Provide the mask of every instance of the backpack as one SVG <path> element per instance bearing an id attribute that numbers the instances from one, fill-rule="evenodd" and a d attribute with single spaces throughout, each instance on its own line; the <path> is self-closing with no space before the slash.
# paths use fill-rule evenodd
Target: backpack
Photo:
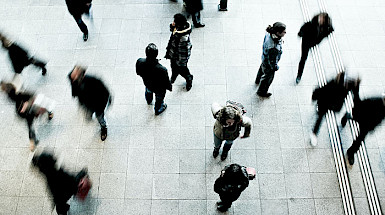
<path id="1" fill-rule="evenodd" d="M 234 108 L 240 112 L 242 114 L 240 115 L 244 115 L 247 112 L 244 106 L 240 103 L 233 101 L 229 100 L 226 102 L 226 106 L 230 106 Z"/>

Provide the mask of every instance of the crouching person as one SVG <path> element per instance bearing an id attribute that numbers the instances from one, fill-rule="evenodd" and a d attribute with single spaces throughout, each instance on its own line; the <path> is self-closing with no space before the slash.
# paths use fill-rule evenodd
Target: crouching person
<path id="1" fill-rule="evenodd" d="M 54 204 L 56 205 L 56 210 L 59 215 L 66 215 L 69 210 L 70 206 L 67 202 L 73 195 L 77 195 L 81 199 L 85 197 L 88 193 L 91 187 L 91 182 L 87 174 L 87 169 L 82 169 L 76 176 L 68 173 L 62 168 L 56 169 L 56 158 L 51 154 L 47 152 L 44 152 L 39 155 L 35 155 L 32 160 L 32 165 L 38 168 L 41 173 L 46 177 L 48 187 L 53 197 Z"/>

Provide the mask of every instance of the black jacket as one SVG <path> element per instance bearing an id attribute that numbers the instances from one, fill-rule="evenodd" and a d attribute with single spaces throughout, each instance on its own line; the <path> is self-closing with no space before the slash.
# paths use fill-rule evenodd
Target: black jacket
<path id="1" fill-rule="evenodd" d="M 88 3 L 90 3 L 93 1 L 91 0 L 66 0 L 67 7 L 70 14 L 75 17 L 76 16 L 80 16 L 86 12 L 89 11 L 89 6 L 85 5 Z"/>
<path id="2" fill-rule="evenodd" d="M 103 113 L 105 108 L 106 108 L 107 104 L 111 102 L 110 97 L 110 92 L 101 80 L 89 75 L 85 75 L 80 83 L 76 81 L 72 82 L 70 78 L 71 72 L 68 77 L 69 77 L 71 83 L 72 91 L 72 97 L 78 97 L 80 104 L 82 105 L 90 111 L 99 114 Z"/>
<path id="3" fill-rule="evenodd" d="M 30 64 L 30 58 L 26 50 L 19 46 L 18 44 L 14 43 L 8 47 L 8 53 L 14 69 L 15 73 L 16 73 L 20 74 L 24 68 Z"/>
<path id="4" fill-rule="evenodd" d="M 319 26 L 318 20 L 318 16 L 315 16 L 311 21 L 304 23 L 304 24 L 301 28 L 298 34 L 298 36 L 302 37 L 302 43 L 308 44 L 307 45 L 307 46 L 312 47 L 318 44 L 326 37 L 332 32 L 334 31 L 333 27 L 331 25 L 327 25 Z"/>
<path id="5" fill-rule="evenodd" d="M 221 175 L 215 182 L 214 187 L 214 191 L 219 194 L 222 200 L 227 199 L 225 200 L 234 201 L 238 199 L 242 191 L 243 191 L 247 188 L 249 184 L 249 180 L 248 175 L 244 167 L 242 167 L 242 175 L 245 177 L 242 177 L 238 180 L 233 180 L 226 177 L 225 174 L 221 174 Z M 226 169 L 231 165 L 227 165 L 222 172 L 227 170 Z"/>
<path id="6" fill-rule="evenodd" d="M 319 111 L 323 111 L 325 112 L 328 110 L 336 111 L 340 111 L 343 105 L 345 97 L 346 97 L 349 91 L 343 84 L 339 84 L 334 80 L 328 82 L 324 87 L 318 88 L 314 90 L 312 96 L 312 100 L 316 100 L 318 104 L 318 107 Z"/>
<path id="7" fill-rule="evenodd" d="M 202 0 L 184 0 L 186 8 L 186 11 L 190 13 L 195 13 L 200 11 L 203 10 L 203 5 Z"/>
<path id="8" fill-rule="evenodd" d="M 137 75 L 141 76 L 143 80 L 145 86 L 151 91 L 155 93 L 162 93 L 166 91 L 167 90 L 171 91 L 172 90 L 172 86 L 168 76 L 167 69 L 158 62 L 158 60 L 149 60 L 145 58 L 139 58 L 136 63 L 136 71 Z"/>
<path id="9" fill-rule="evenodd" d="M 381 123 L 385 116 L 385 105 L 383 100 L 381 97 L 377 97 L 365 99 L 361 101 L 360 99 L 356 99 L 357 96 L 355 96 L 354 106 L 352 112 L 352 116 L 354 121 L 358 122 L 361 130 L 365 130 L 370 131 L 374 130 L 375 127 Z"/>

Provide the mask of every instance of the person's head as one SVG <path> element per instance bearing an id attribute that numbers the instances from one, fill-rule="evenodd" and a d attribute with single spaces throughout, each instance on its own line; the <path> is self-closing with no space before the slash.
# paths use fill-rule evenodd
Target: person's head
<path id="1" fill-rule="evenodd" d="M 158 50 L 157 46 L 153 43 L 150 43 L 146 48 L 145 52 L 148 59 L 156 59 L 156 58 L 158 55 Z"/>
<path id="2" fill-rule="evenodd" d="M 240 120 L 240 114 L 233 108 L 229 106 L 224 106 L 220 111 L 218 116 L 219 122 L 220 122 L 222 126 L 227 127 L 231 126 L 235 123 L 239 122 Z"/>
<path id="3" fill-rule="evenodd" d="M 225 171 L 223 177 L 229 182 L 235 182 L 233 183 L 239 182 L 242 177 L 244 177 L 244 175 L 242 171 L 242 167 L 240 165 L 236 164 L 231 164 Z"/>
<path id="4" fill-rule="evenodd" d="M 7 93 L 8 94 L 15 93 L 16 91 L 16 90 L 15 86 L 11 83 L 6 82 L 2 81 L 0 82 L 1 88 L 1 90 Z"/>
<path id="5" fill-rule="evenodd" d="M 187 21 L 186 17 L 183 14 L 179 13 L 174 15 L 174 20 L 175 26 L 177 29 L 181 27 L 184 27 L 186 25 Z"/>
<path id="6" fill-rule="evenodd" d="M 34 155 L 32 159 L 32 165 L 38 168 L 39 168 L 40 171 L 44 173 L 48 173 L 56 170 L 56 158 L 50 153 L 44 151 L 39 155 Z"/>
<path id="7" fill-rule="evenodd" d="M 3 47 L 7 49 L 12 43 L 12 41 L 6 38 L 4 34 L 0 33 L 0 40 L 2 44 Z"/>
<path id="8" fill-rule="evenodd" d="M 274 26 L 269 25 L 266 30 L 268 33 L 273 34 L 279 38 L 279 39 L 285 36 L 286 32 L 286 25 L 283 23 L 279 22 L 276 22 L 272 25 Z"/>
<path id="9" fill-rule="evenodd" d="M 79 81 L 80 82 L 84 76 L 86 71 L 86 68 L 79 65 L 75 65 L 72 71 L 69 76 L 71 80 L 71 82 Z"/>
<path id="10" fill-rule="evenodd" d="M 326 26 L 331 25 L 331 20 L 328 14 L 328 13 L 323 12 L 319 14 L 318 15 L 318 23 L 320 26 L 324 26 L 322 25 Z"/>

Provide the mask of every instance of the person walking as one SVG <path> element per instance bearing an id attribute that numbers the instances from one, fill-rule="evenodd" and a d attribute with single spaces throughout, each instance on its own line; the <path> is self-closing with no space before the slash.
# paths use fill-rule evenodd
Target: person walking
<path id="1" fill-rule="evenodd" d="M 275 73 L 279 68 L 278 63 L 281 57 L 282 51 L 282 37 L 284 37 L 286 33 L 286 25 L 280 22 L 275 22 L 272 27 L 269 25 L 266 30 L 265 39 L 264 37 L 263 47 L 262 62 L 256 77 L 255 84 L 260 84 L 257 93 L 260 97 L 264 97 L 268 98 L 273 94 L 268 92 L 268 90 L 273 80 Z"/>
<path id="2" fill-rule="evenodd" d="M 203 10 L 203 5 L 202 0 L 184 0 L 184 4 L 186 9 L 186 12 L 190 14 L 192 17 L 193 24 L 195 28 L 198 28 L 203 27 L 206 25 L 201 22 L 201 16 L 200 11 Z"/>
<path id="3" fill-rule="evenodd" d="M 249 176 L 246 170 L 246 168 L 237 164 L 232 164 L 225 166 L 221 173 L 220 177 L 215 181 L 214 187 L 214 191 L 219 194 L 221 200 L 217 202 L 217 208 L 220 212 L 224 212 L 228 210 L 231 206 L 233 202 L 237 200 L 243 191 L 248 187 L 249 183 Z"/>
<path id="4" fill-rule="evenodd" d="M 20 75 L 24 68 L 32 64 L 37 67 L 41 68 L 42 70 L 42 76 L 46 75 L 47 71 L 46 66 L 46 62 L 43 62 L 43 61 L 29 55 L 27 51 L 15 42 L 7 38 L 4 34 L 0 33 L 0 39 L 2 43 L 2 47 L 8 51 L 8 54 L 12 64 L 15 73 Z"/>
<path id="5" fill-rule="evenodd" d="M 367 134 L 375 129 L 382 122 L 385 117 L 385 100 L 384 93 L 382 97 L 366 98 L 368 99 L 361 100 L 358 94 L 358 90 L 353 91 L 354 97 L 354 106 L 352 110 L 352 114 L 346 113 L 341 120 L 341 125 L 344 127 L 349 119 L 356 121 L 359 125 L 359 133 L 355 140 L 354 140 L 352 144 L 347 151 L 347 156 L 349 164 L 352 165 L 354 164 L 354 155 L 359 149 Z"/>
<path id="6" fill-rule="evenodd" d="M 239 137 L 241 129 L 241 126 L 245 128 L 243 136 L 240 138 L 245 138 L 249 137 L 252 123 L 251 119 L 243 115 L 242 114 L 242 110 L 236 105 L 227 102 L 226 106 L 223 107 L 217 103 L 213 103 L 211 109 L 214 118 L 216 119 L 213 130 L 214 132 L 214 146 L 213 157 L 215 158 L 219 155 L 219 151 L 223 141 L 225 142 L 221 156 L 222 161 L 226 159 L 229 151 L 233 143 L 233 141 Z"/>
<path id="7" fill-rule="evenodd" d="M 329 110 L 336 112 L 340 111 L 343 105 L 345 99 L 349 91 L 353 90 L 353 92 L 358 90 L 360 82 L 360 78 L 354 79 L 350 79 L 346 78 L 346 72 L 342 72 L 337 75 L 335 79 L 329 81 L 323 87 L 317 88 L 313 91 L 312 98 L 313 101 L 317 101 L 317 114 L 318 116 L 312 131 L 310 135 L 310 141 L 311 145 L 316 146 L 317 144 L 317 136 L 323 117 L 327 112 Z"/>
<path id="8" fill-rule="evenodd" d="M 66 2 L 69 13 L 72 15 L 80 29 L 83 33 L 83 40 L 86 41 L 88 40 L 88 29 L 86 25 L 82 19 L 82 15 L 85 14 L 89 16 L 90 14 L 90 9 L 92 5 L 92 0 L 65 0 Z"/>
<path id="9" fill-rule="evenodd" d="M 327 36 L 334 31 L 331 21 L 331 19 L 328 14 L 323 12 L 324 13 L 320 13 L 313 17 L 311 21 L 304 23 L 300 30 L 298 34 L 299 37 L 302 37 L 301 52 L 301 58 L 298 67 L 298 71 L 296 81 L 296 85 L 300 82 L 308 55 L 310 48 L 311 48 L 317 45 Z"/>
<path id="10" fill-rule="evenodd" d="M 165 95 L 167 90 L 172 91 L 172 85 L 171 85 L 167 71 L 167 69 L 159 63 L 157 58 L 158 54 L 158 49 L 156 45 L 151 43 L 145 48 L 146 58 L 139 58 L 136 63 L 136 71 L 137 75 L 141 76 L 143 80 L 145 87 L 145 97 L 147 104 L 151 104 L 153 99 L 153 95 L 155 92 L 155 99 L 156 97 L 155 106 L 155 115 L 159 115 L 166 110 L 167 106 L 164 102 Z"/>
<path id="11" fill-rule="evenodd" d="M 95 77 L 86 74 L 86 68 L 76 65 L 73 70 L 69 73 L 68 77 L 71 83 L 72 93 L 72 97 L 78 97 L 79 103 L 84 107 L 87 112 L 87 118 L 91 119 L 94 112 L 101 127 L 101 140 L 104 141 L 107 137 L 107 124 L 104 117 L 106 108 L 111 104 L 112 99 L 109 91 L 103 82 L 99 79 Z"/>
<path id="12" fill-rule="evenodd" d="M 192 84 L 193 76 L 190 72 L 187 66 L 188 61 L 190 57 L 191 53 L 192 46 L 190 40 L 191 28 L 191 24 L 187 20 L 185 16 L 179 13 L 174 16 L 174 22 L 170 24 L 170 31 L 172 32 L 168 43 L 165 58 L 170 59 L 172 72 L 171 79 L 171 83 L 174 83 L 178 75 L 180 75 L 186 79 L 186 90 L 188 91 L 192 88 Z"/>

